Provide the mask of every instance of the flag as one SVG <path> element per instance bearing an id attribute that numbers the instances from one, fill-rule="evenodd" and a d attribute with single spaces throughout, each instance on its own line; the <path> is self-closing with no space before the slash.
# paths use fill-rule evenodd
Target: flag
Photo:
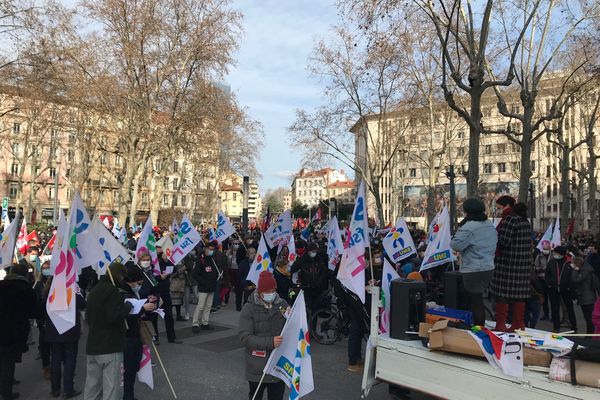
<path id="1" fill-rule="evenodd" d="M 51 253 L 52 251 L 55 243 L 56 237 L 56 230 L 55 230 L 50 240 L 49 240 L 41 254 L 44 255 L 52 254 Z"/>
<path id="2" fill-rule="evenodd" d="M 101 218 L 104 226 L 108 229 L 110 230 L 110 222 L 107 216 L 104 216 L 104 218 Z"/>
<path id="3" fill-rule="evenodd" d="M 218 243 L 222 243 L 225 240 L 231 236 L 236 232 L 235 227 L 231 223 L 228 218 L 224 215 L 222 211 L 219 211 L 217 224 L 216 231 L 211 229 L 210 237 L 211 241 L 215 239 Z"/>
<path id="4" fill-rule="evenodd" d="M 436 224 L 441 212 L 437 213 L 430 223 L 427 233 L 427 238 L 426 243 L 433 241 L 437 232 L 435 229 Z"/>
<path id="5" fill-rule="evenodd" d="M 310 344 L 310 333 L 308 327 L 304 294 L 302 290 L 294 303 L 291 313 L 281 333 L 283 340 L 280 346 L 273 350 L 263 371 L 265 373 L 282 379 L 290 389 L 289 399 L 292 400 L 298 399 L 308 394 L 314 390 L 314 385 Z"/>
<path id="6" fill-rule="evenodd" d="M 121 230 L 120 227 L 119 222 L 117 218 L 114 218 L 113 221 L 113 226 L 112 233 L 118 240 L 120 237 Z"/>
<path id="7" fill-rule="evenodd" d="M 327 238 L 328 240 L 327 245 L 328 265 L 329 269 L 333 271 L 336 267 L 338 263 L 343 252 L 344 246 L 339 228 L 339 227 L 336 215 L 330 221 L 328 225 Z"/>
<path id="8" fill-rule="evenodd" d="M 263 235 L 261 237 L 255 258 L 249 270 L 246 280 L 253 282 L 256 286 L 258 283 L 258 278 L 261 272 L 267 270 L 273 273 L 273 266 L 270 257 L 268 249 Z"/>
<path id="9" fill-rule="evenodd" d="M 58 225 L 53 237 L 54 239 L 54 243 L 52 247 L 51 257 L 50 264 L 50 270 L 53 276 L 55 272 L 54 269 L 59 261 L 60 254 L 60 250 L 56 251 L 54 250 L 62 248 L 64 238 L 66 237 L 68 229 L 68 225 L 66 217 L 63 211 L 59 211 Z"/>
<path id="10" fill-rule="evenodd" d="M 265 232 L 271 224 L 271 219 L 270 206 L 268 206 L 267 211 L 267 213 L 264 220 L 263 221 L 261 228 L 262 231 Z"/>
<path id="11" fill-rule="evenodd" d="M 365 247 L 369 246 L 366 201 L 364 182 L 361 182 L 358 190 L 354 209 L 350 226 L 350 236 L 348 242 L 348 247 L 343 252 L 338 273 L 337 278 L 345 287 L 353 292 L 365 303 L 365 271 L 366 267 L 365 254 Z"/>
<path id="12" fill-rule="evenodd" d="M 27 235 L 26 239 L 26 243 L 29 243 L 30 241 L 34 241 L 38 244 L 40 243 L 39 238 L 37 233 L 35 230 L 33 231 Z"/>
<path id="13" fill-rule="evenodd" d="M 310 225 L 309 225 L 301 231 L 300 236 L 301 239 L 307 242 L 308 242 L 312 230 L 312 226 Z"/>
<path id="14" fill-rule="evenodd" d="M 170 258 L 172 254 L 174 246 L 170 233 L 168 233 L 157 241 L 156 244 L 157 247 L 161 247 L 168 258 Z"/>
<path id="15" fill-rule="evenodd" d="M 136 263 L 139 263 L 139 258 L 141 254 L 146 253 L 150 253 L 154 273 L 160 273 L 159 265 L 156 250 L 155 242 L 156 242 L 152 228 L 152 222 L 150 214 L 142 230 L 138 239 L 135 255 L 135 259 Z"/>
<path id="16" fill-rule="evenodd" d="M 389 337 L 390 327 L 391 298 L 391 285 L 393 280 L 401 278 L 396 271 L 386 259 L 384 259 L 384 265 L 382 277 L 382 285 L 381 298 L 382 306 L 380 318 L 380 333 L 386 337 Z"/>
<path id="17" fill-rule="evenodd" d="M 267 244 L 272 248 L 279 245 L 281 243 L 287 241 L 292 232 L 291 212 L 290 210 L 286 210 L 271 224 L 265 232 L 264 236 Z"/>
<path id="18" fill-rule="evenodd" d="M 153 390 L 153 381 L 152 368 L 150 348 L 149 346 L 144 344 L 142 347 L 142 356 L 139 369 L 137 373 L 137 377 L 139 382 L 147 384 Z"/>
<path id="19" fill-rule="evenodd" d="M 181 222 L 171 256 L 169 258 L 173 265 L 177 265 L 195 246 L 203 240 L 200 234 L 195 228 L 189 219 L 187 215 L 184 215 Z"/>
<path id="20" fill-rule="evenodd" d="M 522 341 L 518 334 L 514 333 L 507 333 L 493 332 L 484 327 L 479 327 L 473 329 L 470 334 L 478 344 L 489 363 L 494 369 L 499 369 L 506 375 L 517 378 L 523 378 L 523 346 Z"/>
<path id="21" fill-rule="evenodd" d="M 0 235 L 0 269 L 2 269 L 11 266 L 13 263 L 13 258 L 16 240 L 17 240 L 17 228 L 18 220 L 16 217 L 12 222 L 5 226 L 4 231 Z"/>
<path id="22" fill-rule="evenodd" d="M 126 248 L 107 230 L 102 222 L 97 217 L 92 224 L 92 228 L 95 233 L 97 242 L 101 249 L 102 257 L 97 263 L 93 264 L 93 267 L 96 271 L 98 275 L 104 275 L 108 266 L 113 262 L 118 262 L 125 264 L 131 257 Z"/>
<path id="23" fill-rule="evenodd" d="M 561 239 L 560 220 L 557 216 L 556 221 L 554 227 L 554 231 L 553 231 L 551 243 L 553 248 L 560 246 L 561 246 L 562 242 Z"/>
<path id="24" fill-rule="evenodd" d="M 321 208 L 319 207 L 317 207 L 317 210 L 315 214 L 312 218 L 311 220 L 311 224 L 313 224 L 321 220 L 322 219 Z"/>
<path id="25" fill-rule="evenodd" d="M 569 223 L 566 230 L 565 235 L 566 236 L 570 236 L 573 234 L 574 230 L 575 221 L 573 218 Z"/>
<path id="26" fill-rule="evenodd" d="M 432 237 L 427 246 L 422 264 L 421 263 L 420 271 L 422 271 L 454 260 L 454 256 L 450 246 L 451 239 L 450 226 L 450 220 L 448 210 L 446 206 L 445 206 L 437 217 L 435 225 L 432 228 Z"/>
<path id="27" fill-rule="evenodd" d="M 60 335 L 75 326 L 76 302 L 75 297 L 79 292 L 76 281 L 78 272 L 86 266 L 95 264 L 98 260 L 100 250 L 95 241 L 96 237 L 89 221 L 89 217 L 79 194 L 75 193 L 71 207 L 67 227 L 64 237 L 58 237 L 63 232 L 57 232 L 57 241 L 61 242 L 61 246 L 55 246 L 51 260 L 51 269 L 54 274 L 46 306 L 47 312 Z M 53 266 L 52 261 L 57 263 Z"/>
<path id="28" fill-rule="evenodd" d="M 406 222 L 404 218 L 400 217 L 393 228 L 391 230 L 384 238 L 382 242 L 385 251 L 392 261 L 396 263 L 416 253 L 416 248 Z"/>
<path id="29" fill-rule="evenodd" d="M 553 228 L 553 224 L 551 223 L 543 235 L 536 247 L 538 250 L 542 251 L 545 244 L 549 244 L 551 248 L 553 247 L 552 242 Z"/>
<path id="30" fill-rule="evenodd" d="M 120 238 L 120 243 L 124 245 L 124 246 L 127 245 L 128 240 L 127 235 L 127 231 L 124 225 L 122 228 L 121 228 L 119 240 Z"/>
<path id="31" fill-rule="evenodd" d="M 297 258 L 297 252 L 296 252 L 294 236 L 290 235 L 288 239 L 287 245 L 289 251 L 288 260 L 290 267 L 294 263 Z"/>
<path id="32" fill-rule="evenodd" d="M 26 221 L 25 217 L 23 217 L 22 223 L 17 240 L 16 245 L 17 248 L 22 255 L 25 255 L 27 251 L 27 235 L 28 237 Z M 14 219 L 18 221 L 18 217 Z"/>
<path id="33" fill-rule="evenodd" d="M 180 227 L 178 221 L 177 223 L 177 218 L 176 220 L 175 216 L 169 230 L 174 234 L 176 235 L 178 232 Z"/>

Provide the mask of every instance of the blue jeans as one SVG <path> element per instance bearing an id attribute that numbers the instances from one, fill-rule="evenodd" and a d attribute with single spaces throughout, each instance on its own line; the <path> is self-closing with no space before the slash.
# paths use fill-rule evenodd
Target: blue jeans
<path id="1" fill-rule="evenodd" d="M 63 393 L 70 393 L 74 391 L 74 379 L 78 349 L 78 342 L 56 343 L 50 343 L 51 349 L 51 387 L 52 391 L 60 391 L 61 383 L 61 376 L 62 374 L 63 386 Z"/>

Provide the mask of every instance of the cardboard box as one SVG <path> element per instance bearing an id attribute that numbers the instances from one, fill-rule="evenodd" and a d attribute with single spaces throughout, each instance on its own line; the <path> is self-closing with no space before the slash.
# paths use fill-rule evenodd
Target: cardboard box
<path id="1" fill-rule="evenodd" d="M 600 388 L 600 363 L 596 363 L 576 360 L 575 363 L 576 378 L 577 384 L 596 388 Z M 560 358 L 556 357 L 552 362 L 550 369 L 550 378 L 554 380 L 571 383 L 571 376 L 570 359 L 566 358 Z"/>
<path id="2" fill-rule="evenodd" d="M 441 320 L 432 325 L 425 323 L 421 323 L 419 329 L 419 336 L 425 338 L 429 338 L 429 347 L 432 351 L 437 350 L 485 358 L 483 352 L 478 344 L 468 331 L 454 328 L 448 327 L 448 320 Z M 526 347 L 524 347 L 523 355 L 524 357 L 524 365 L 549 367 L 553 357 L 550 353 Z"/>

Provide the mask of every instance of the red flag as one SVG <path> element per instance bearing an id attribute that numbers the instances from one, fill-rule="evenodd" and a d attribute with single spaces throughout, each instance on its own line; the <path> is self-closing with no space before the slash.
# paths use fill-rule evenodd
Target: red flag
<path id="1" fill-rule="evenodd" d="M 33 240 L 39 245 L 39 241 L 40 242 L 36 231 L 35 230 L 33 231 L 27 235 L 26 240 L 27 243 Z"/>
<path id="2" fill-rule="evenodd" d="M 51 254 L 53 250 L 54 245 L 56 241 L 56 229 L 53 233 L 53 235 L 46 245 L 46 246 L 42 254 Z"/>
<path id="3" fill-rule="evenodd" d="M 25 255 L 27 251 L 27 235 L 28 237 L 26 222 L 24 217 L 22 223 L 19 233 L 16 244 L 16 246 L 19 251 L 22 255 Z"/>
<path id="4" fill-rule="evenodd" d="M 571 221 L 570 221 L 565 233 L 566 236 L 571 236 L 573 234 L 574 230 L 574 224 L 575 222 L 573 218 Z"/>

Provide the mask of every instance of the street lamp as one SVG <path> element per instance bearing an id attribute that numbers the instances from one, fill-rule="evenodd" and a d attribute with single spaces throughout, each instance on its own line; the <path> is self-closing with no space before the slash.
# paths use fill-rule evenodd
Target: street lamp
<path id="1" fill-rule="evenodd" d="M 454 172 L 454 165 L 449 165 L 448 169 L 445 173 L 446 177 L 449 179 L 450 183 L 450 224 L 451 234 L 454 234 L 455 230 L 456 212 L 456 204 L 455 181 L 456 175 Z"/>

